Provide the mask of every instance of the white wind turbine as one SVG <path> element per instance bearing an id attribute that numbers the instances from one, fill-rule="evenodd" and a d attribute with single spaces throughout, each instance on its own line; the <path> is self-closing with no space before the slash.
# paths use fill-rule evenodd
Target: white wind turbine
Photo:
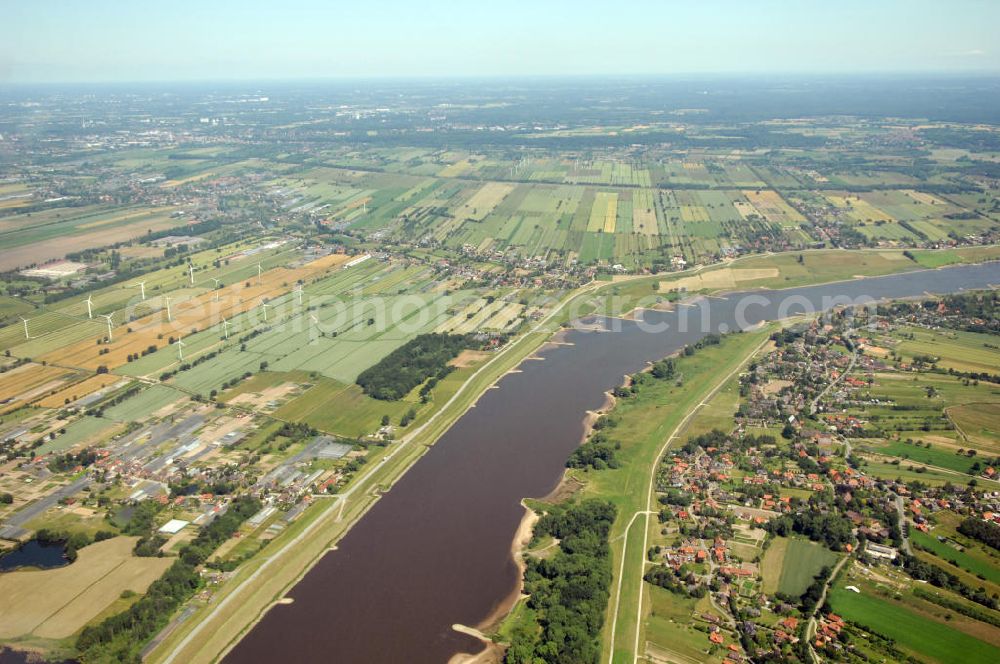
<path id="1" fill-rule="evenodd" d="M 141 281 L 131 287 L 139 286 L 141 293 L 141 299 L 145 301 L 145 281 Z"/>
<path id="2" fill-rule="evenodd" d="M 223 318 L 222 325 L 223 323 L 225 338 L 228 339 L 229 337 L 229 333 L 228 331 L 229 327 L 229 323 L 227 319 Z"/>
<path id="3" fill-rule="evenodd" d="M 258 273 L 258 284 L 260 285 L 262 282 L 262 267 L 260 262 L 259 261 L 257 265 Z"/>
<path id="4" fill-rule="evenodd" d="M 264 322 L 267 322 L 267 310 L 268 304 L 267 302 L 263 302 L 262 301 L 261 306 L 263 310 L 263 318 Z"/>
<path id="5" fill-rule="evenodd" d="M 109 341 L 113 341 L 112 329 L 113 323 L 113 313 L 106 315 L 100 315 L 106 319 L 108 334 Z"/>
<path id="6" fill-rule="evenodd" d="M 23 323 L 25 336 L 26 340 L 30 340 L 28 325 L 29 319 L 22 316 L 19 316 Z"/>
<path id="7" fill-rule="evenodd" d="M 93 318 L 92 307 L 92 296 L 88 295 L 86 302 L 88 312 L 88 316 L 91 320 Z"/>
<path id="8" fill-rule="evenodd" d="M 302 298 L 303 292 L 302 285 L 300 284 L 296 287 L 295 291 L 297 295 L 298 303 L 300 306 L 302 303 Z"/>
<path id="9" fill-rule="evenodd" d="M 219 290 L 220 280 L 216 278 L 212 278 L 212 280 L 215 284 L 215 301 L 219 301 Z"/>
<path id="10" fill-rule="evenodd" d="M 185 344 L 182 339 L 179 338 L 176 343 L 178 347 L 178 355 L 179 361 L 183 361 L 183 348 Z"/>
<path id="11" fill-rule="evenodd" d="M 193 264 L 189 264 L 188 268 L 189 274 L 190 284 L 194 286 L 194 268 Z"/>
<path id="12" fill-rule="evenodd" d="M 162 298 L 164 302 L 167 315 L 168 322 L 172 322 L 172 314 L 170 306 L 170 302 L 171 298 L 167 295 L 163 295 Z"/>

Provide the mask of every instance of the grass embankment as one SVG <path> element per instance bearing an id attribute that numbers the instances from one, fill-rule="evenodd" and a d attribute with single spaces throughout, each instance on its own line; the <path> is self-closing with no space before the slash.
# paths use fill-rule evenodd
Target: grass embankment
<path id="1" fill-rule="evenodd" d="M 585 482 L 582 496 L 608 499 L 618 507 L 618 516 L 611 532 L 611 540 L 614 577 L 612 592 L 602 637 L 603 660 L 611 649 L 611 633 L 614 629 L 614 661 L 632 661 L 638 623 L 641 584 L 644 566 L 647 519 L 641 513 L 648 509 L 652 469 L 656 464 L 664 445 L 677 430 L 713 391 L 726 383 L 728 379 L 766 339 L 766 332 L 760 332 L 726 336 L 721 344 L 700 349 L 694 355 L 677 359 L 677 373 L 681 380 L 652 381 L 643 385 L 637 396 L 619 400 L 613 412 L 619 421 L 610 436 L 622 446 L 616 453 L 619 468 L 587 472 L 575 470 L 574 475 Z"/>

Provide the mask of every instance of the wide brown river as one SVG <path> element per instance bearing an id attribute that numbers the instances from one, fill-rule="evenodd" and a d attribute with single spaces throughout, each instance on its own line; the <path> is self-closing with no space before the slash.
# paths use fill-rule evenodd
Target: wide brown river
<path id="1" fill-rule="evenodd" d="M 563 340 L 574 344 L 548 346 L 490 388 L 441 438 L 289 593 L 294 603 L 274 606 L 224 659 L 231 664 L 327 662 L 339 663 L 444 663 L 457 653 L 481 651 L 480 641 L 452 630 L 452 624 L 477 625 L 492 615 L 516 590 L 519 575 L 511 554 L 512 541 L 523 515 L 522 498 L 546 496 L 559 484 L 566 458 L 581 440 L 585 411 L 601 407 L 605 392 L 620 384 L 625 376 L 711 332 L 734 329 L 835 304 L 830 298 L 896 298 L 988 287 L 1000 283 L 1000 262 L 872 278 L 780 291 L 759 291 L 698 300 L 669 312 L 646 311 L 644 324 L 616 319 L 595 321 L 612 331 L 568 330 Z M 647 328 L 666 325 L 657 332 Z"/>

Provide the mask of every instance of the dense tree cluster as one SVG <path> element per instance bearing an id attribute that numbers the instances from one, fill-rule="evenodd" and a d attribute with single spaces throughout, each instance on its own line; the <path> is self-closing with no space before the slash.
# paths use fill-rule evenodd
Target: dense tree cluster
<path id="1" fill-rule="evenodd" d="M 815 610 L 819 601 L 822 596 L 827 583 L 833 571 L 828 567 L 824 566 L 819 573 L 814 576 L 813 581 L 803 593 L 800 599 L 801 604 L 800 608 L 804 616 L 810 616 Z"/>
<path id="2" fill-rule="evenodd" d="M 149 500 L 139 502 L 133 506 L 125 507 L 120 514 L 127 517 L 127 522 L 123 528 L 123 532 L 127 535 L 132 535 L 145 536 L 149 534 L 154 524 L 154 520 L 161 507 L 157 501 Z"/>
<path id="3" fill-rule="evenodd" d="M 261 503 L 254 497 L 242 497 L 234 500 L 227 511 L 201 530 L 196 538 L 181 550 L 180 558 L 157 580 L 151 584 L 145 595 L 123 612 L 113 615 L 96 625 L 84 628 L 76 642 L 81 662 L 105 662 L 110 661 L 136 663 L 141 662 L 140 652 L 146 641 L 165 625 L 173 611 L 196 591 L 202 581 L 197 569 L 219 545 L 231 537 L 241 524 L 261 508 Z"/>
<path id="4" fill-rule="evenodd" d="M 676 570 L 666 565 L 660 564 L 649 570 L 643 577 L 645 581 L 685 597 L 700 598 L 707 594 L 707 587 L 703 584 L 698 582 L 697 577 L 692 573 L 680 569 Z"/>
<path id="5" fill-rule="evenodd" d="M 530 595 L 528 603 L 538 617 L 538 630 L 520 630 L 514 634 L 505 661 L 511 664 L 557 663 L 562 664 L 597 664 L 600 652 L 598 636 L 603 624 L 612 574 L 608 535 L 616 515 L 616 507 L 610 502 L 593 499 L 565 507 L 556 507 L 540 519 L 535 529 L 536 535 L 551 535 L 559 540 L 559 551 L 547 559 L 528 559 L 525 574 L 525 591 Z"/>
<path id="6" fill-rule="evenodd" d="M 690 493 L 681 491 L 675 488 L 668 488 L 658 499 L 660 503 L 665 505 L 688 506 L 692 503 L 692 497 Z"/>
<path id="7" fill-rule="evenodd" d="M 87 448 L 77 453 L 68 452 L 64 454 L 53 457 L 48 463 L 48 468 L 53 472 L 68 472 L 79 466 L 86 468 L 93 464 L 97 459 L 97 452 L 92 448 Z"/>
<path id="8" fill-rule="evenodd" d="M 676 361 L 672 358 L 667 358 L 653 364 L 651 369 L 651 373 L 656 379 L 667 380 L 674 378 L 676 374 Z"/>
<path id="9" fill-rule="evenodd" d="M 957 530 L 962 534 L 971 537 L 980 541 L 995 549 L 1000 550 L 1000 526 L 974 517 L 969 517 L 962 521 Z"/>
<path id="10" fill-rule="evenodd" d="M 821 542 L 831 549 L 837 551 L 844 550 L 847 544 L 851 543 L 853 539 L 851 520 L 834 513 L 824 513 L 807 511 L 790 515 L 777 517 L 764 525 L 765 529 L 777 536 L 790 536 L 793 532 L 809 537 L 812 541 Z"/>
<path id="11" fill-rule="evenodd" d="M 463 350 L 481 346 L 473 335 L 456 335 L 432 333 L 418 336 L 391 353 L 359 375 L 356 382 L 367 395 L 377 399 L 391 401 L 400 399 L 427 379 L 433 377 L 441 379 L 453 369 L 447 364 Z"/>
<path id="12" fill-rule="evenodd" d="M 597 431 L 588 440 L 573 451 L 566 463 L 568 468 L 584 468 L 591 467 L 598 471 L 608 468 L 618 468 L 620 464 L 616 458 L 615 453 L 622 445 L 618 442 L 611 442 L 603 431 Z"/>

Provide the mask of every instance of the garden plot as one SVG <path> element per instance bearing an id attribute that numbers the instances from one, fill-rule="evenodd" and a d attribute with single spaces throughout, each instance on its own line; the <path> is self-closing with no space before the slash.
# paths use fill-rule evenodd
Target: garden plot
<path id="1" fill-rule="evenodd" d="M 797 211 L 793 208 L 783 199 L 779 193 L 773 190 L 743 190 L 743 194 L 749 201 L 758 214 L 762 215 L 768 222 L 776 224 L 784 228 L 796 228 L 807 220 Z M 739 211 L 743 215 L 743 210 Z"/>
<path id="2" fill-rule="evenodd" d="M 590 211 L 590 216 L 585 230 L 591 232 L 614 232 L 615 223 L 617 216 L 617 208 L 618 194 L 609 192 L 596 192 L 593 205 Z"/>

